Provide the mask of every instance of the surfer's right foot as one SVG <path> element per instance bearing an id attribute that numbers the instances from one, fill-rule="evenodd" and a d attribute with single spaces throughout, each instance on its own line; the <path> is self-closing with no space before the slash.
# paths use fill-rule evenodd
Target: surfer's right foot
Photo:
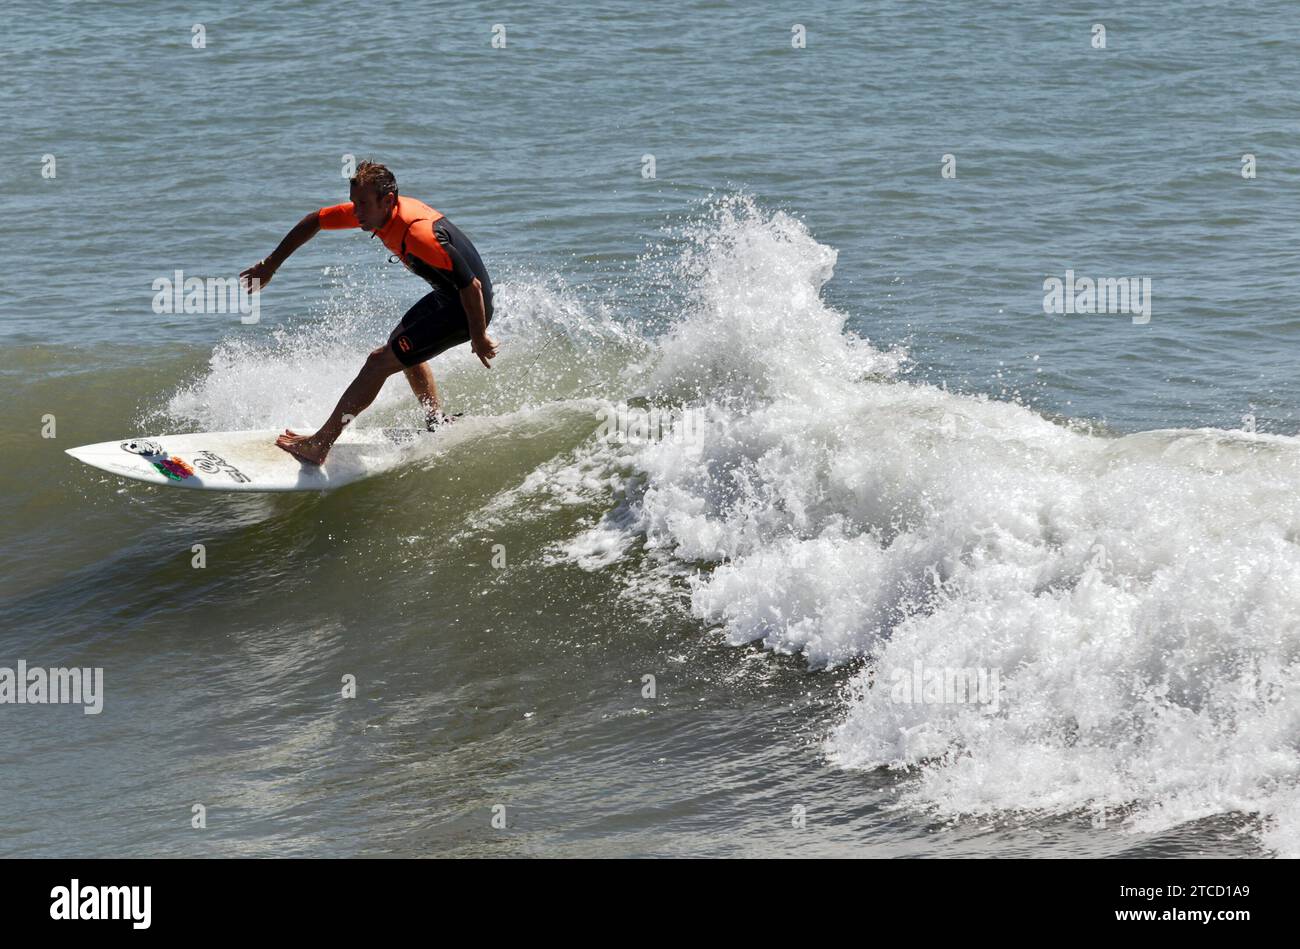
<path id="1" fill-rule="evenodd" d="M 324 462 L 331 446 L 325 444 L 314 435 L 300 435 L 287 428 L 283 434 L 277 438 L 276 445 L 291 454 L 302 462 L 319 466 Z"/>
<path id="2" fill-rule="evenodd" d="M 448 424 L 460 417 L 464 413 L 458 413 L 449 416 L 440 411 L 431 413 L 426 416 L 426 427 L 428 431 L 432 432 L 436 431 L 438 427 Z"/>

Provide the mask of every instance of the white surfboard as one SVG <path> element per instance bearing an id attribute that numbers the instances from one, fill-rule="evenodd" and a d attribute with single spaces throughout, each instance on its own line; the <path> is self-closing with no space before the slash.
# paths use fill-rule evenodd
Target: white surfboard
<path id="1" fill-rule="evenodd" d="M 347 431 L 333 446 L 322 467 L 302 462 L 275 445 L 279 431 L 241 431 L 150 436 L 86 445 L 66 450 L 72 457 L 104 471 L 157 485 L 214 491 L 264 492 L 330 490 L 385 471 L 408 459 L 437 434 L 421 430 L 393 428 Z"/>

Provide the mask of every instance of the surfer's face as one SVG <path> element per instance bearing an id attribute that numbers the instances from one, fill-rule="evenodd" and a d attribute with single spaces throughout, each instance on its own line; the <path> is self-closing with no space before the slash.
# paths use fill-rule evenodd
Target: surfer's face
<path id="1" fill-rule="evenodd" d="M 396 195 L 390 194 L 380 197 L 371 186 L 355 185 L 350 188 L 350 195 L 354 208 L 354 212 L 362 229 L 373 232 L 382 227 L 388 220 L 396 201 Z"/>

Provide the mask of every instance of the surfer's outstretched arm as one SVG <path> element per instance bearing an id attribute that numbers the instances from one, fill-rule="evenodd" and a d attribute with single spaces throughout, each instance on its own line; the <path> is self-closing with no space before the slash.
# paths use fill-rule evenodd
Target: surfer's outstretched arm
<path id="1" fill-rule="evenodd" d="M 268 283 L 278 269 L 291 254 L 316 235 L 320 231 L 319 211 L 313 211 L 300 220 L 288 233 L 269 256 L 240 274 L 241 282 L 250 287 L 253 280 L 258 280 L 258 288 L 263 287 Z"/>

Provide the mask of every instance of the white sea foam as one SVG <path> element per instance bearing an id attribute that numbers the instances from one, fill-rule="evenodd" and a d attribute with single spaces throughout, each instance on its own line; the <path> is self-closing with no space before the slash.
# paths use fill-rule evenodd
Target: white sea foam
<path id="1" fill-rule="evenodd" d="M 201 376 L 172 395 L 155 419 L 205 430 L 278 428 L 288 424 L 312 429 L 323 421 L 362 366 L 368 352 L 383 343 L 404 312 L 427 288 L 412 279 L 400 294 L 387 280 L 341 282 L 323 313 L 287 327 L 267 328 L 267 334 L 245 333 L 219 343 Z M 643 338 L 614 318 L 608 307 L 586 304 L 558 279 L 523 275 L 505 279 L 496 287 L 496 313 L 489 331 L 503 346 L 489 374 L 464 344 L 437 357 L 431 364 L 442 393 L 456 409 L 496 413 L 601 387 L 649 349 Z M 419 424 L 419 406 L 401 375 L 391 378 L 358 425 Z"/>
<path id="2" fill-rule="evenodd" d="M 1299 856 L 1300 614 L 1300 443 L 1296 439 L 1209 431 L 1165 431 L 1114 438 L 1073 431 L 1021 407 L 889 379 L 900 360 L 842 332 L 844 320 L 817 294 L 835 260 L 796 220 L 739 202 L 726 206 L 682 263 L 698 282 L 698 304 L 662 340 L 647 396 L 699 406 L 703 435 L 689 444 L 666 441 L 619 449 L 618 464 L 631 465 L 635 490 L 612 517 L 568 545 L 574 561 L 598 569 L 627 548 L 609 535 L 626 530 L 684 562 L 712 563 L 692 586 L 692 610 L 735 643 L 758 641 L 775 650 L 804 655 L 813 667 L 862 659 L 841 721 L 826 740 L 826 755 L 843 767 L 907 770 L 907 802 L 949 816 L 1007 811 L 1108 811 L 1108 826 L 1150 831 L 1224 811 L 1260 815 L 1265 845 Z M 998 670 L 1004 693 L 996 704 L 897 701 L 891 677 L 919 662 L 927 668 Z"/>

